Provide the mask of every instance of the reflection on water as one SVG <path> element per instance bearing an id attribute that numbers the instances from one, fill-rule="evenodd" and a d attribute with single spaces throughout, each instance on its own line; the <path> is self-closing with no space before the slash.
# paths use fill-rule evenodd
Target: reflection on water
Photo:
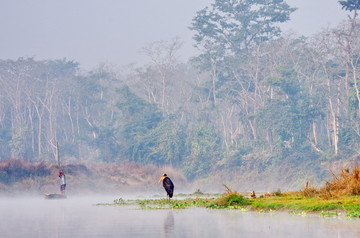
<path id="1" fill-rule="evenodd" d="M 79 237 L 151 237 L 208 237 L 253 237 L 257 238 L 302 237 L 347 238 L 360 237 L 360 219 L 348 219 L 344 217 L 334 218 L 322 218 L 317 215 L 308 215 L 304 217 L 285 213 L 270 213 L 243 212 L 236 210 L 213 210 L 202 208 L 193 208 L 181 210 L 142 210 L 135 206 L 95 206 L 96 203 L 113 201 L 113 198 L 69 198 L 65 200 L 45 200 L 41 198 L 34 198 L 30 199 L 0 199 L 0 238 L 31 238 L 54 237 L 58 238 Z"/>
<path id="2" fill-rule="evenodd" d="M 173 211 L 171 210 L 169 210 L 166 217 L 164 221 L 164 230 L 166 237 L 174 237 L 172 236 L 172 232 L 174 229 L 174 218 Z"/>

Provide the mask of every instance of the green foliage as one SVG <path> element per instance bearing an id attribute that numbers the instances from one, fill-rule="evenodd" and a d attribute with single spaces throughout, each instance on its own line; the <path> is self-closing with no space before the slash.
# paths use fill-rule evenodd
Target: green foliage
<path id="1" fill-rule="evenodd" d="M 360 218 L 360 211 L 352 211 L 347 213 L 347 217 L 352 218 Z"/>
<path id="2" fill-rule="evenodd" d="M 355 88 L 351 88 L 353 89 L 350 91 L 349 100 L 348 98 L 349 103 L 348 108 L 349 106 L 348 112 L 349 110 L 349 116 L 350 116 L 356 120 L 357 119 L 359 119 L 358 116 L 357 112 L 359 108 L 359 103 L 358 99 L 356 95 L 357 92 L 356 92 Z M 360 84 L 360 80 L 358 80 L 358 84 L 359 86 Z M 360 90 L 360 85 L 359 88 L 358 90 Z M 355 86 L 356 85 L 352 86 L 355 87 Z"/>
<path id="3" fill-rule="evenodd" d="M 155 129 L 163 119 L 163 116 L 159 109 L 154 105 L 146 102 L 146 101 L 136 96 L 127 86 L 118 90 L 119 96 L 119 101 L 117 105 L 122 114 L 122 117 L 124 121 L 123 128 L 120 133 L 122 138 L 124 138 L 122 142 L 123 142 L 125 149 L 125 155 L 131 159 L 135 161 L 141 161 L 144 154 L 148 154 L 149 152 L 148 144 L 142 142 L 147 135 L 151 130 Z"/>
<path id="4" fill-rule="evenodd" d="M 138 204 L 143 209 L 183 209 L 189 207 L 206 207 L 212 209 L 237 209 L 243 211 L 247 211 L 251 208 L 260 212 L 268 211 L 281 210 L 285 209 L 290 211 L 295 214 L 306 215 L 307 212 L 318 212 L 320 216 L 331 216 L 340 215 L 339 211 L 348 211 L 348 217 L 359 217 L 359 206 L 358 204 L 359 198 L 355 198 L 345 197 L 341 199 L 333 200 L 325 200 L 317 198 L 310 198 L 306 197 L 289 195 L 264 197 L 252 199 L 248 199 L 235 192 L 228 192 L 217 198 L 186 198 L 179 200 L 157 199 L 137 200 L 132 202 L 120 200 L 119 203 L 116 199 L 112 205 L 130 205 L 134 203 Z"/>
<path id="5" fill-rule="evenodd" d="M 140 161 L 144 163 L 180 165 L 183 156 L 186 152 L 185 147 L 186 136 L 183 130 L 175 121 L 171 116 L 167 117 L 163 116 L 162 112 L 155 106 L 157 105 L 150 104 L 141 99 L 131 92 L 129 88 L 123 88 L 119 91 L 121 100 L 117 105 L 122 113 L 125 122 L 120 136 L 127 139 L 122 142 L 126 149 L 126 154 L 131 160 Z"/>
<path id="6" fill-rule="evenodd" d="M 242 195 L 236 192 L 229 191 L 229 192 L 223 194 L 222 196 L 215 200 L 214 204 L 217 206 L 223 207 L 225 208 L 231 206 L 236 206 L 249 205 L 250 203 L 249 199 L 244 198 Z"/>
<path id="7" fill-rule="evenodd" d="M 360 0 L 347 0 L 345 1 L 337 1 L 341 4 L 339 5 L 342 5 L 342 9 L 345 9 L 347 11 L 353 11 L 360 10 Z"/>
<path id="8" fill-rule="evenodd" d="M 181 129 L 177 127 L 173 121 L 167 120 L 162 120 L 157 126 L 141 137 L 138 137 L 137 146 L 140 150 L 136 152 L 139 153 L 138 157 L 143 159 L 141 160 L 146 163 L 163 164 L 180 165 L 182 157 L 185 151 L 185 138 L 184 134 Z"/>
<path id="9" fill-rule="evenodd" d="M 357 140 L 358 136 L 354 133 L 352 128 L 347 128 L 345 127 L 341 129 L 339 133 L 339 141 L 340 141 L 339 145 L 341 146 L 350 147 L 354 145 L 356 145 Z"/>
<path id="10" fill-rule="evenodd" d="M 283 67 L 278 68 L 279 76 L 277 77 L 268 77 L 265 82 L 269 85 L 280 89 L 280 93 L 284 93 L 288 96 L 290 97 L 294 97 L 297 95 L 296 94 L 300 93 L 300 85 L 297 78 L 296 72 L 292 69 L 287 68 Z"/>
<path id="11" fill-rule="evenodd" d="M 27 127 L 20 127 L 16 132 L 12 134 L 12 138 L 9 142 L 9 144 L 13 158 L 24 158 L 26 154 L 27 156 L 26 143 L 26 139 L 29 139 L 29 131 Z"/>
<path id="12" fill-rule="evenodd" d="M 237 149 L 233 149 L 228 152 L 229 153 L 224 154 L 225 160 L 225 168 L 229 169 L 238 167 L 242 166 L 243 162 L 243 157 L 248 154 L 251 154 L 254 150 L 255 149 L 251 146 L 247 145 L 240 145 Z"/>
<path id="13" fill-rule="evenodd" d="M 217 51 L 225 49 L 233 54 L 239 53 L 239 51 L 250 46 L 255 43 L 263 42 L 280 35 L 280 27 L 276 24 L 288 21 L 290 15 L 295 9 L 290 7 L 284 0 L 255 0 L 245 1 L 215 0 L 211 7 L 207 7 L 199 11 L 193 19 L 191 29 L 196 31 L 194 38 L 198 45 L 202 45 L 209 50 L 214 49 Z"/>
<path id="14" fill-rule="evenodd" d="M 320 213 L 320 216 L 327 217 L 335 217 L 341 215 L 336 211 L 324 211 Z"/>
<path id="15" fill-rule="evenodd" d="M 119 156 L 121 147 L 118 143 L 117 136 L 117 128 L 113 128 L 110 126 L 106 126 L 108 127 L 94 127 L 93 129 L 96 134 L 96 137 L 91 139 L 88 143 L 88 144 L 94 148 L 98 148 L 99 154 L 99 160 L 107 161 L 108 162 L 116 160 Z"/>
<path id="16" fill-rule="evenodd" d="M 264 108 L 257 113 L 256 117 L 260 123 L 259 125 L 271 133 L 274 139 L 274 144 L 280 152 L 293 151 L 303 151 L 308 150 L 307 145 L 308 132 L 313 121 L 321 115 L 320 110 L 311 105 L 311 97 L 301 90 L 295 71 L 291 69 L 284 68 L 280 68 L 278 77 L 270 77 L 266 79 L 266 83 L 278 90 L 273 99 L 269 100 Z"/>
<path id="17" fill-rule="evenodd" d="M 356 74 L 337 55 L 352 54 L 354 66 L 358 67 L 356 60 L 359 54 L 357 47 L 350 47 L 353 52 L 345 52 L 341 39 L 357 42 L 355 32 L 348 34 L 347 27 L 326 33 L 322 38 L 326 40 L 295 38 L 280 35 L 279 23 L 287 21 L 294 10 L 282 0 L 250 0 L 244 1 L 216 0 L 210 6 L 199 11 L 193 19 L 191 28 L 195 33 L 194 38 L 202 53 L 197 58 L 204 72 L 196 75 L 193 62 L 185 66 L 172 61 L 170 66 L 158 65 L 166 76 L 166 85 L 160 85 L 158 69 L 145 67 L 141 74 L 131 72 L 124 76 L 113 73 L 105 67 L 86 73 L 79 73 L 77 63 L 65 60 L 45 60 L 39 61 L 32 59 L 0 60 L 1 101 L 0 106 L 0 158 L 21 157 L 35 159 L 53 160 L 53 144 L 59 140 L 61 157 L 73 159 L 112 161 L 116 162 L 130 160 L 144 164 L 171 165 L 191 179 L 205 178 L 215 172 L 219 174 L 237 170 L 253 172 L 253 168 L 263 171 L 279 165 L 304 171 L 309 168 L 323 178 L 325 173 L 319 163 L 339 159 L 356 158 L 360 144 L 359 129 L 358 101 L 354 81 L 345 81 Z M 352 11 L 358 7 L 357 1 L 340 1 L 344 9 Z M 161 88 L 168 93 L 162 108 L 158 106 Z M 335 144 L 340 151 L 334 155 Z M 3 171 L 2 176 L 10 176 Z M 336 38 L 330 38 L 336 32 Z"/>
<path id="18" fill-rule="evenodd" d="M 188 138 L 188 150 L 190 154 L 185 158 L 184 165 L 184 171 L 187 176 L 192 179 L 199 177 L 207 176 L 211 169 L 211 165 L 221 156 L 221 141 L 219 137 L 212 128 L 204 124 L 201 124 L 193 130 L 191 134 Z"/>
<path id="19" fill-rule="evenodd" d="M 274 197 L 260 198 L 253 201 L 252 206 L 256 209 L 274 210 L 285 209 L 293 210 L 314 211 L 326 211 L 340 209 L 344 208 L 340 205 L 336 204 L 337 201 L 327 201 L 319 199 L 309 198 L 305 198 L 299 199 L 297 196 L 295 200 L 293 196 L 283 196 L 279 197 Z"/>
<path id="20" fill-rule="evenodd" d="M 142 209 L 183 209 L 189 207 L 204 207 L 208 205 L 214 199 L 205 199 L 195 198 L 197 199 L 191 198 L 186 198 L 179 200 L 173 199 L 169 201 L 168 199 L 156 199 L 144 200 L 140 200 L 134 201 L 139 205 L 140 205 Z"/>
<path id="21" fill-rule="evenodd" d="M 10 158 L 11 149 L 10 146 L 11 136 L 11 132 L 9 129 L 9 127 L 5 127 L 0 129 L 0 149 L 1 147 L 0 154 L 0 158 Z"/>

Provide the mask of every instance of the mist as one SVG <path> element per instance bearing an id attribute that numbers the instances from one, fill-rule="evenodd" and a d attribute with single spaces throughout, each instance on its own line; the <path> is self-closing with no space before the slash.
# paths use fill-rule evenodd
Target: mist
<path id="1" fill-rule="evenodd" d="M 111 202 L 112 197 L 89 196 L 87 197 L 74 197 L 64 200 L 45 200 L 38 198 L 24 198 L 8 199 L 0 198 L 0 229 L 2 238 L 12 238 L 25 237 L 29 238 L 62 237 L 180 237 L 236 237 L 240 236 L 248 237 L 252 236 L 272 238 L 285 237 L 303 237 L 336 238 L 355 237 L 359 235 L 358 221 L 341 218 L 333 219 L 326 219 L 311 215 L 304 217 L 281 212 L 276 214 L 245 212 L 229 210 L 214 210 L 202 208 L 196 208 L 181 210 L 160 209 L 156 210 L 143 210 L 135 206 L 105 206 L 97 205 L 98 203 Z"/>
<path id="2" fill-rule="evenodd" d="M 310 214 L 306 216 L 281 212 L 277 214 L 247 211 L 240 209 L 211 209 L 195 207 L 178 210 L 172 208 L 145 210 L 135 204 L 119 206 L 111 203 L 116 199 L 128 200 L 166 198 L 166 192 L 157 179 L 166 172 L 175 184 L 175 197 L 192 194 L 196 191 L 204 193 L 222 193 L 226 187 L 248 195 L 251 190 L 258 194 L 302 189 L 309 184 L 313 187 L 323 185 L 331 175 L 329 171 L 342 171 L 359 161 L 359 91 L 355 90 L 358 68 L 343 70 L 349 65 L 360 65 L 352 57 L 342 60 L 344 55 L 359 55 L 358 31 L 354 31 L 347 15 L 336 0 L 287 0 L 289 6 L 298 8 L 286 23 L 279 23 L 284 37 L 277 37 L 275 28 L 272 40 L 255 42 L 251 50 L 241 46 L 230 53 L 219 50 L 221 57 L 212 59 L 212 48 L 206 49 L 209 57 L 201 58 L 194 43 L 207 44 L 193 39 L 195 32 L 188 29 L 198 11 L 210 6 L 213 0 L 136 0 L 132 1 L 70 0 L 57 1 L 41 0 L 15 0 L 0 2 L 0 26 L 2 30 L 0 45 L 0 237 L 210 237 L 301 237 L 358 237 L 360 233 L 358 221 L 346 219 L 344 214 L 331 220 Z M 58 173 L 62 168 L 67 176 L 66 199 L 45 199 L 45 194 L 61 194 Z M 344 48 L 340 38 L 353 45 Z M 55 156 L 55 148 L 60 149 L 60 159 Z M 223 41 L 218 46 L 234 43 Z M 197 56 L 197 61 L 190 61 Z"/>
<path id="3" fill-rule="evenodd" d="M 16 59 L 20 57 L 33 57 L 38 60 L 49 59 L 60 59 L 64 58 L 80 63 L 80 67 L 85 70 L 93 69 L 100 64 L 105 63 L 120 68 L 125 65 L 134 64 L 142 65 L 148 62 L 147 58 L 141 53 L 142 48 L 155 41 L 169 41 L 177 36 L 184 42 L 178 57 L 185 62 L 199 52 L 193 47 L 194 42 L 192 38 L 194 34 L 189 28 L 192 19 L 198 11 L 210 5 L 211 0 L 190 0 L 176 1 L 154 0 L 122 1 L 110 0 L 106 1 L 94 0 L 88 1 L 84 0 L 74 1 L 69 0 L 59 1 L 36 0 L 30 1 L 20 0 L 3 1 L 0 6 L 0 26 L 2 30 L 2 39 L 0 43 L 1 59 Z M 347 13 L 343 11 L 337 1 L 321 0 L 314 1 L 308 0 L 299 1 L 289 0 L 290 6 L 298 8 L 288 23 L 283 24 L 283 31 L 291 30 L 300 35 L 309 36 L 329 26 L 333 26 L 346 18 Z"/>

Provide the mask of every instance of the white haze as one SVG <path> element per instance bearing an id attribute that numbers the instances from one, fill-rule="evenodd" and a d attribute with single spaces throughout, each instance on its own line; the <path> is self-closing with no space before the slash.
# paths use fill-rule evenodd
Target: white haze
<path id="1" fill-rule="evenodd" d="M 140 53 L 141 49 L 152 42 L 163 40 L 168 41 L 177 36 L 181 38 L 184 44 L 179 54 L 180 59 L 185 61 L 191 56 L 195 55 L 196 51 L 193 47 L 192 33 L 188 28 L 197 11 L 202 9 L 210 4 L 212 0 L 183 0 L 179 1 L 161 0 L 126 0 L 122 1 L 116 0 L 63 0 L 59 1 L 49 0 L 2 0 L 0 4 L 0 25 L 1 31 L 0 52 L 0 59 L 16 59 L 20 57 L 33 57 L 38 60 L 66 58 L 80 63 L 80 67 L 87 70 L 95 67 L 101 63 L 107 63 L 116 66 L 138 63 L 143 64 L 148 60 Z M 300 8 L 292 16 L 291 22 L 284 25 L 284 30 L 293 30 L 299 34 L 309 36 L 330 25 L 337 24 L 342 20 L 346 19 L 346 12 L 342 10 L 337 0 L 287 0 L 291 6 Z"/>
<path id="2" fill-rule="evenodd" d="M 87 238 L 96 237 L 145 237 L 149 238 L 170 237 L 194 238 L 199 237 L 213 238 L 218 237 L 243 237 L 270 238 L 289 237 L 294 238 L 301 237 L 336 238 L 359 237 L 360 229 L 358 220 L 351 220 L 343 216 L 325 219 L 315 214 L 309 214 L 305 216 L 293 215 L 283 212 L 271 213 L 243 212 L 239 210 L 197 208 L 179 209 L 166 209 L 144 210 L 136 206 L 99 206 L 95 204 L 109 202 L 119 197 L 101 197 L 97 196 L 79 197 L 70 197 L 65 200 L 45 200 L 40 197 L 27 197 L 7 199 L 0 197 L 0 238 L 26 238 L 71 237 Z"/>

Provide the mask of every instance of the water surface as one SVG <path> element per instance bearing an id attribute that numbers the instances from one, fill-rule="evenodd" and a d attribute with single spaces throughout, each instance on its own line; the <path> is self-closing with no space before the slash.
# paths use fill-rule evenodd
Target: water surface
<path id="1" fill-rule="evenodd" d="M 0 199 L 0 238 L 33 238 L 52 237 L 69 238 L 82 237 L 86 238 L 97 237 L 144 237 L 148 238 L 155 237 L 204 237 L 208 238 L 217 237 L 251 237 L 255 238 L 304 237 L 345 238 L 360 237 L 360 219 L 349 219 L 342 216 L 335 218 L 324 218 L 314 214 L 303 216 L 290 214 L 286 212 L 265 213 L 251 212 L 242 212 L 238 210 L 215 210 L 203 208 L 191 208 L 179 210 L 143 210 L 136 206 L 98 206 L 94 204 L 110 202 L 118 197 L 70 197 L 65 200 L 46 200 L 41 197 L 25 198 Z"/>

